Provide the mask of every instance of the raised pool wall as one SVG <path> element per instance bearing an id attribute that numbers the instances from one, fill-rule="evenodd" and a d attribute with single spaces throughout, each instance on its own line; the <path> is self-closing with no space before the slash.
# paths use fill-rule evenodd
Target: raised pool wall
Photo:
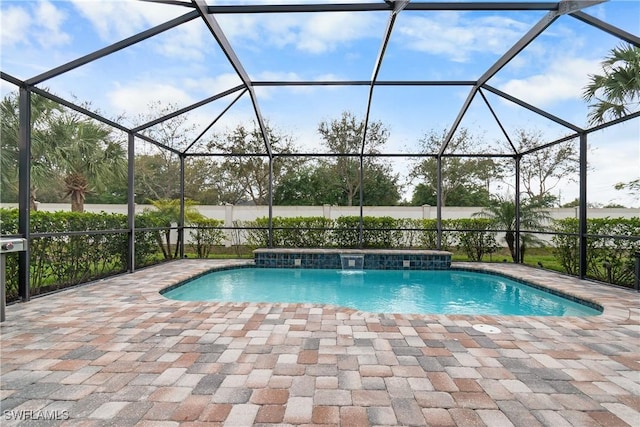
<path id="1" fill-rule="evenodd" d="M 273 268 L 298 268 L 321 269 L 342 269 L 341 254 L 352 256 L 363 255 L 364 259 L 363 269 L 372 270 L 442 270 L 451 268 L 452 252 L 429 250 L 394 250 L 372 249 L 301 249 L 275 248 L 267 249 L 254 249 L 254 261 L 256 267 Z"/>

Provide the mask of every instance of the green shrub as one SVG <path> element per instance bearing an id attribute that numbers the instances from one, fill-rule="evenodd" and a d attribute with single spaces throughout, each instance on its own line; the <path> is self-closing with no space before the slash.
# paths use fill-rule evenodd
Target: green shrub
<path id="1" fill-rule="evenodd" d="M 490 219 L 482 218 L 465 218 L 463 219 L 457 219 L 452 221 L 452 227 L 461 230 L 456 232 L 459 247 L 466 254 L 470 261 L 482 261 L 484 255 L 487 255 L 497 251 L 499 247 L 495 238 L 495 232 L 486 231 L 492 228 L 493 223 Z"/>
<path id="2" fill-rule="evenodd" d="M 552 241 L 554 246 L 553 253 L 568 274 L 575 275 L 579 275 L 579 240 L 577 235 L 578 229 L 578 218 L 568 218 L 554 221 L 553 226 L 553 231 L 564 234 L 557 234 L 552 237 Z"/>
<path id="3" fill-rule="evenodd" d="M 596 218 L 587 220 L 587 234 L 595 236 L 614 235 L 623 238 L 592 237 L 587 238 L 587 276 L 594 279 L 624 286 L 632 286 L 634 279 L 635 252 L 640 250 L 640 241 L 633 238 L 640 235 L 640 218 Z M 575 275 L 579 274 L 578 221 L 575 217 L 554 221 L 554 231 L 569 234 L 555 235 L 552 239 L 554 246 L 554 253 L 568 274 Z"/>
<path id="4" fill-rule="evenodd" d="M 253 247 L 267 247 L 269 244 L 268 220 L 267 216 L 260 218 L 256 218 L 255 220 L 242 222 L 240 225 L 246 228 L 246 242 L 248 246 Z"/>
<path id="5" fill-rule="evenodd" d="M 403 219 L 396 219 L 396 226 L 400 229 L 398 239 L 399 237 L 399 247 L 406 248 L 414 248 L 420 246 L 420 237 L 422 233 L 422 219 L 411 219 L 405 218 Z"/>
<path id="6" fill-rule="evenodd" d="M 437 219 L 421 219 L 423 230 L 420 235 L 419 239 L 420 247 L 427 249 L 437 249 Z M 456 244 L 456 237 L 455 232 L 446 230 L 454 227 L 453 220 L 444 219 L 442 222 L 442 226 L 443 230 L 441 240 L 441 250 L 446 251 L 451 251 Z"/>
<path id="7" fill-rule="evenodd" d="M 127 265 L 128 241 L 127 232 L 109 232 L 105 230 L 125 230 L 127 226 L 127 216 L 122 214 L 32 211 L 30 215 L 31 233 L 61 233 L 53 236 L 33 237 L 29 240 L 30 260 L 30 293 L 34 295 L 104 277 L 126 271 Z M 136 232 L 136 266 L 148 264 L 154 258 L 156 251 L 155 241 L 143 232 Z M 18 256 L 13 254 L 7 257 L 6 281 L 7 285 L 7 301 L 18 299 Z M 18 223 L 18 209 L 0 209 L 0 232 L 4 235 L 17 235 Z M 137 222 L 149 226 L 143 215 Z M 72 234 L 86 231 L 90 234 Z"/>
<path id="8" fill-rule="evenodd" d="M 333 244 L 331 228 L 334 226 L 333 220 L 323 217 L 318 216 L 316 217 L 273 217 L 272 222 L 273 226 L 272 243 L 274 247 L 296 247 L 300 248 L 305 247 L 325 247 Z M 251 228 L 246 230 L 246 234 L 247 244 L 254 247 L 264 247 L 268 246 L 268 217 L 262 217 L 252 221 L 243 222 L 243 226 Z"/>
<path id="9" fill-rule="evenodd" d="M 206 218 L 202 218 L 190 223 L 189 225 L 196 228 L 190 229 L 189 234 L 190 233 L 192 245 L 195 247 L 197 258 L 208 258 L 212 248 L 215 246 L 221 245 L 224 241 L 225 235 L 222 229 L 216 228 L 224 225 L 224 221 L 220 220 Z"/>

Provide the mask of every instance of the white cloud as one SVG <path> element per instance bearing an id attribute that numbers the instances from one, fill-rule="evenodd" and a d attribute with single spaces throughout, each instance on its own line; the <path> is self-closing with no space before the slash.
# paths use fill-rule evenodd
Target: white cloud
<path id="1" fill-rule="evenodd" d="M 339 45 L 371 37 L 380 37 L 383 28 L 382 14 L 345 13 L 322 13 L 305 15 L 299 14 L 271 14 L 261 17 L 242 15 L 230 17 L 220 16 L 218 20 L 232 44 L 241 43 L 249 48 L 258 49 L 265 46 L 271 46 L 280 49 L 292 46 L 298 50 L 312 54 L 321 54 L 335 50 Z"/>
<path id="2" fill-rule="evenodd" d="M 443 55 L 456 62 L 467 62 L 473 53 L 482 53 L 501 54 L 518 40 L 528 29 L 531 25 L 512 19 L 499 16 L 490 16 L 472 20 L 459 13 L 450 12 L 437 14 L 431 19 L 424 16 L 407 16 L 400 20 L 396 30 L 401 37 L 401 42 L 411 49 L 432 54 Z"/>
<path id="3" fill-rule="evenodd" d="M 200 21 L 192 21 L 182 25 L 168 33 L 157 42 L 156 46 L 156 50 L 163 55 L 167 57 L 188 60 L 202 60 L 206 53 L 202 50 L 205 46 L 205 37 L 208 33 Z"/>
<path id="4" fill-rule="evenodd" d="M 163 105 L 177 104 L 181 107 L 194 103 L 193 99 L 183 90 L 176 86 L 168 84 L 144 82 L 134 82 L 127 86 L 118 86 L 115 90 L 108 93 L 107 97 L 114 110 L 124 112 L 128 115 L 133 116 L 147 111 L 151 102 L 159 102 Z"/>
<path id="5" fill-rule="evenodd" d="M 0 16 L 2 27 L 1 38 L 3 47 L 13 47 L 22 44 L 26 45 L 33 44 L 37 44 L 43 47 L 48 48 L 66 44 L 71 41 L 71 37 L 62 28 L 67 17 L 60 9 L 56 8 L 54 4 L 45 0 L 35 3 L 25 3 L 26 7 L 10 7 L 2 10 Z M 30 6 L 29 10 L 26 6 Z"/>
<path id="6" fill-rule="evenodd" d="M 301 29 L 296 46 L 299 50 L 305 51 L 316 54 L 334 50 L 339 44 L 370 37 L 380 37 L 382 27 L 378 27 L 375 20 L 369 15 L 353 13 L 335 13 L 333 14 L 321 14 L 312 16 Z"/>
<path id="7" fill-rule="evenodd" d="M 152 5 L 145 2 L 131 0 L 105 1 L 72 0 L 74 5 L 85 18 L 89 20 L 102 40 L 109 42 L 113 42 L 132 35 L 147 28 L 169 20 L 177 16 L 176 8 L 160 4 Z"/>
<path id="8" fill-rule="evenodd" d="M 17 7 L 10 7 L 2 10 L 0 14 L 0 21 L 1 25 L 0 38 L 2 46 L 12 46 L 17 44 L 26 42 L 32 22 L 32 20 L 28 13 L 23 8 Z"/>
<path id="9" fill-rule="evenodd" d="M 35 12 L 35 17 L 39 27 L 40 27 L 42 31 L 36 32 L 35 36 L 39 43 L 44 47 L 48 47 L 62 45 L 70 42 L 71 38 L 68 34 L 62 31 L 61 27 L 63 26 L 66 16 L 63 12 L 58 9 L 51 3 L 47 1 L 41 1 L 38 6 Z"/>
<path id="10" fill-rule="evenodd" d="M 599 70 L 599 62 L 595 60 L 588 60 L 580 58 L 563 58 L 556 60 L 549 61 L 549 66 L 544 72 L 521 79 L 512 79 L 499 86 L 501 90 L 534 105 L 542 107 L 551 105 L 558 102 L 570 99 L 579 99 L 583 87 L 588 83 L 588 74 L 595 73 Z"/>
<path id="11" fill-rule="evenodd" d="M 93 26 L 99 37 L 105 42 L 112 43 L 134 35 L 145 30 L 168 21 L 186 13 L 187 9 L 160 4 L 151 4 L 139 1 L 127 0 L 94 2 L 83 0 L 72 0 L 78 10 Z M 202 49 L 205 45 L 204 40 L 208 33 L 201 20 L 197 19 L 172 29 L 153 39 L 154 49 L 166 57 L 193 60 L 201 60 L 204 56 Z"/>
<path id="12" fill-rule="evenodd" d="M 183 83 L 185 88 L 205 94 L 209 94 L 209 96 L 231 89 L 243 83 L 236 73 L 225 73 L 227 74 L 222 74 L 214 78 L 202 78 L 198 79 L 192 78 L 185 79 Z"/>

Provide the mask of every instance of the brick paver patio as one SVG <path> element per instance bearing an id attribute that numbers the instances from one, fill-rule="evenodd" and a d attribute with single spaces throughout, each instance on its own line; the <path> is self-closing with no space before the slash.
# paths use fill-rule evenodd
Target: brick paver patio
<path id="1" fill-rule="evenodd" d="M 432 426 L 607 426 L 640 426 L 640 300 L 637 292 L 608 287 L 522 266 L 502 264 L 473 264 L 488 269 L 497 269 L 598 302 L 606 308 L 601 317 L 533 317 L 370 314 L 336 307 L 305 304 L 261 304 L 178 302 L 159 296 L 158 290 L 213 267 L 247 261 L 210 261 L 182 260 L 109 279 L 7 307 L 7 321 L 2 324 L 0 393 L 3 425 L 146 426 L 203 425 L 246 426 L 255 425 Z M 479 323 L 497 326 L 501 334 L 484 334 L 471 327 Z"/>

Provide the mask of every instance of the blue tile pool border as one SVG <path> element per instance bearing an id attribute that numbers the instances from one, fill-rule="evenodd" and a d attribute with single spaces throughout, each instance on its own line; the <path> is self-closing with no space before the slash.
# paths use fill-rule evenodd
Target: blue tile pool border
<path id="1" fill-rule="evenodd" d="M 372 249 L 368 250 L 342 249 L 258 249 L 254 251 L 254 258 L 255 266 L 259 268 L 293 268 L 316 269 L 342 269 L 341 255 L 353 256 L 364 255 L 364 263 L 363 268 L 369 270 L 441 270 L 450 268 L 452 253 L 444 251 L 422 250 L 382 250 Z"/>

